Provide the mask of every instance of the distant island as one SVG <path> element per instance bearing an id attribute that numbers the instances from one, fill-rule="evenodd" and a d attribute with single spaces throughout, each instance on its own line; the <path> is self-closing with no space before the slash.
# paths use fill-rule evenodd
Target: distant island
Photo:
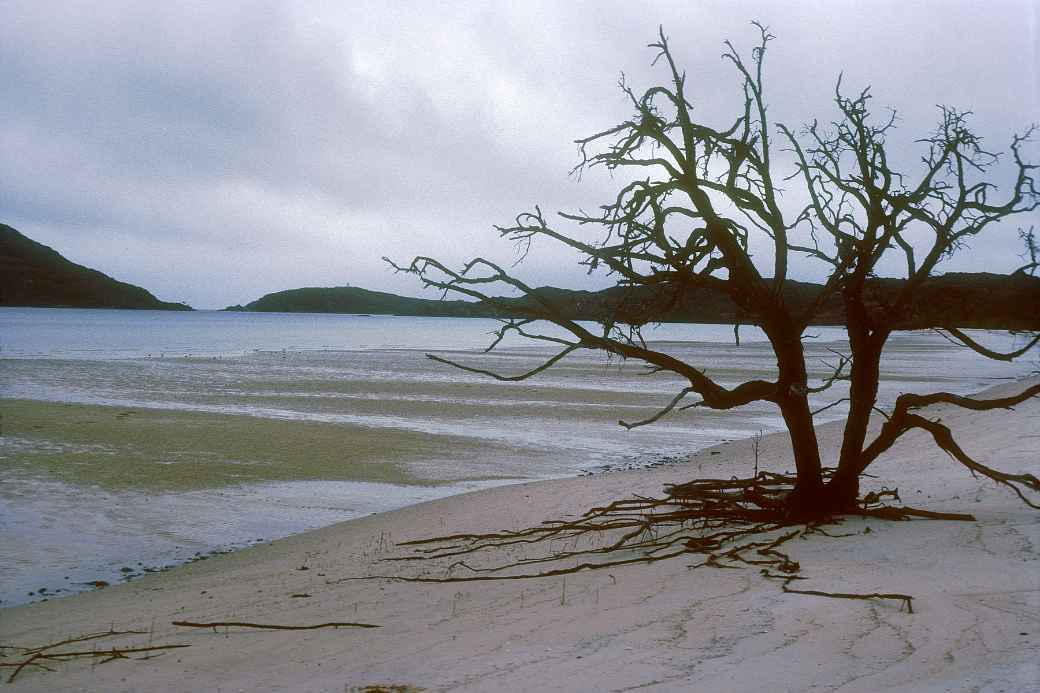
<path id="1" fill-rule="evenodd" d="M 941 326 L 998 329 L 1040 329 L 1040 278 L 1023 274 L 951 273 L 931 278 L 917 290 L 900 323 L 901 329 L 921 329 Z M 601 319 L 612 315 L 626 322 L 749 323 L 748 317 L 723 293 L 707 288 L 652 290 L 644 288 L 613 287 L 595 292 L 543 287 L 536 290 L 540 297 L 568 319 Z M 459 317 L 526 317 L 536 314 L 538 307 L 531 298 L 501 298 L 480 302 L 421 299 L 352 287 L 301 288 L 271 293 L 245 305 L 230 306 L 224 310 L 259 312 L 326 313 Z M 874 296 L 875 309 L 882 312 L 905 283 L 900 279 L 880 278 L 870 281 L 867 291 Z M 786 302 L 806 308 L 817 298 L 823 286 L 789 280 L 784 287 Z M 811 323 L 815 325 L 844 325 L 845 319 L 840 296 L 830 296 Z"/>
<path id="2" fill-rule="evenodd" d="M 144 288 L 118 281 L 96 270 L 73 263 L 51 248 L 34 241 L 8 225 L 0 223 L 0 306 L 97 308 L 175 310 L 184 311 L 193 309 L 186 304 L 161 301 Z"/>
<path id="3" fill-rule="evenodd" d="M 244 306 L 238 305 L 226 307 L 226 311 L 361 314 L 422 316 L 455 317 L 483 317 L 490 314 L 487 309 L 476 303 L 463 301 L 443 301 L 406 297 L 388 293 L 345 286 L 324 288 L 314 287 L 294 289 L 268 294 Z"/>
<path id="4" fill-rule="evenodd" d="M 0 224 L 0 306 L 192 310 L 187 304 L 161 301 L 144 288 L 115 280 L 101 272 L 71 262 L 56 251 L 29 238 L 8 225 Z M 928 279 L 918 290 L 900 322 L 901 329 L 919 329 L 942 326 L 999 329 L 1040 329 L 1040 278 L 1024 274 L 950 273 Z M 596 292 L 543 287 L 536 290 L 540 299 L 571 320 L 599 320 L 613 316 L 620 321 L 638 324 L 650 322 L 751 323 L 729 296 L 709 288 L 678 288 L 613 287 Z M 536 317 L 541 303 L 529 298 L 498 298 L 488 301 L 437 300 L 408 297 L 350 286 L 301 288 L 271 293 L 245 305 L 229 306 L 226 311 L 358 314 L 445 317 Z M 807 308 L 821 292 L 821 285 L 788 280 L 783 290 L 788 304 Z M 902 279 L 880 278 L 869 281 L 868 292 L 874 296 L 875 310 L 882 311 L 904 284 Z M 830 296 L 811 323 L 815 325 L 842 325 L 845 321 L 840 296 Z"/>

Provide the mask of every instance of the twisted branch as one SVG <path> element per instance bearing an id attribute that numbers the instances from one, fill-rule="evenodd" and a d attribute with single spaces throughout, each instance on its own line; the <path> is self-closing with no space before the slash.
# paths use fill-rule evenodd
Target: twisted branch
<path id="1" fill-rule="evenodd" d="M 190 644 L 176 644 L 135 647 L 110 647 L 88 650 L 54 650 L 63 646 L 95 641 L 118 636 L 147 634 L 147 631 L 138 631 L 134 630 L 118 631 L 113 629 L 108 631 L 88 634 L 69 638 L 56 642 L 34 647 L 0 646 L 0 650 L 7 649 L 21 650 L 19 657 L 25 658 L 18 661 L 0 661 L 0 668 L 9 668 L 14 669 L 6 682 L 11 683 L 28 667 L 34 667 L 53 672 L 44 662 L 61 662 L 77 659 L 90 659 L 102 664 L 118 659 L 146 659 L 153 655 L 142 657 L 132 656 L 147 653 L 164 652 L 170 650 L 190 647 Z"/>

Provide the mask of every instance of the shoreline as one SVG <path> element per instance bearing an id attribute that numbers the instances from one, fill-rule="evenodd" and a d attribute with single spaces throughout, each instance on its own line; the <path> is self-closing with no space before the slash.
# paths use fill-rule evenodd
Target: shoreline
<path id="1" fill-rule="evenodd" d="M 940 511 L 973 512 L 977 522 L 846 520 L 841 531 L 858 535 L 844 540 L 817 536 L 791 546 L 811 589 L 904 592 L 915 596 L 913 616 L 891 603 L 834 600 L 787 594 L 752 570 L 690 570 L 685 559 L 531 580 L 426 585 L 396 581 L 348 579 L 395 570 L 397 575 L 432 569 L 381 560 L 401 554 L 394 543 L 436 534 L 524 527 L 633 494 L 659 495 L 662 485 L 699 476 L 744 474 L 750 467 L 750 441 L 735 441 L 700 451 L 685 464 L 509 485 L 462 494 L 344 522 L 89 593 L 0 610 L 0 642 L 37 645 L 108 628 L 146 630 L 148 635 L 123 636 L 127 646 L 143 641 L 192 645 L 149 661 L 117 661 L 98 668 L 84 662 L 59 663 L 55 672 L 25 671 L 13 690 L 216 690 L 359 690 L 368 685 L 408 685 L 428 690 L 574 690 L 639 690 L 716 689 L 751 692 L 769 680 L 774 690 L 837 689 L 844 691 L 982 689 L 1026 690 L 1040 680 L 1040 583 L 1036 576 L 1040 530 L 1037 514 L 1007 490 L 973 477 L 924 438 L 911 433 L 873 467 L 871 485 L 898 486 L 905 504 Z M 1036 471 L 1040 402 L 1035 398 L 1010 411 L 974 413 L 946 406 L 929 409 L 929 415 L 942 416 L 968 452 L 1007 471 Z M 170 625 L 176 620 L 298 624 L 337 620 L 374 623 L 382 628 L 363 630 L 332 629 L 292 632 L 187 629 Z M 791 463 L 782 433 L 761 440 L 760 465 L 779 471 Z M 837 444 L 835 423 L 817 428 L 826 453 Z M 1021 381 L 988 389 L 988 393 L 1022 387 Z"/>
<path id="2" fill-rule="evenodd" d="M 0 398 L 5 434 L 0 440 L 5 482 L 0 496 L 7 522 L 0 573 L 0 605 L 7 607 L 89 590 L 97 581 L 116 585 L 128 577 L 183 564 L 215 551 L 238 549 L 346 520 L 476 488 L 540 479 L 580 476 L 601 468 L 628 469 L 657 464 L 672 451 L 650 443 L 651 453 L 632 454 L 637 442 L 649 436 L 627 436 L 610 423 L 611 443 L 590 434 L 587 441 L 564 435 L 531 440 L 506 417 L 532 408 L 530 393 L 494 394 L 508 416 L 475 422 L 467 417 L 478 407 L 458 404 L 460 395 L 472 397 L 470 385 L 428 387 L 424 395 L 455 402 L 456 411 L 446 413 L 436 403 L 380 402 L 377 396 L 358 401 L 338 396 L 349 384 L 334 383 L 326 389 L 306 382 L 297 403 L 288 398 L 278 406 L 297 412 L 302 420 L 274 418 L 187 404 L 175 408 L 164 402 L 123 404 Z M 550 403 L 562 431 L 582 428 L 577 417 L 599 422 L 613 412 L 598 401 L 575 405 Z M 349 413 L 355 407 L 388 407 L 396 417 L 414 417 L 413 429 L 383 428 L 352 422 Z M 347 407 L 346 412 L 320 411 L 310 420 L 309 407 Z M 728 430 L 701 431 L 707 440 L 728 437 Z M 494 428 L 509 428 L 510 439 L 496 439 Z M 706 444 L 682 436 L 688 450 Z M 649 434 L 659 441 L 671 435 L 664 429 Z M 564 399 L 569 391 L 551 392 L 555 399 Z M 474 433 L 465 426 L 484 426 Z M 105 365 L 105 378 L 115 377 Z"/>
<path id="3" fill-rule="evenodd" d="M 0 609 L 70 597 L 101 587 L 127 583 L 150 574 L 167 572 L 178 567 L 341 523 L 430 501 L 503 485 L 512 485 L 562 478 L 573 478 L 686 463 L 684 458 L 663 453 L 648 453 L 638 456 L 625 456 L 558 477 L 528 478 L 465 478 L 452 481 L 436 480 L 412 480 L 408 482 L 356 479 L 318 479 L 307 481 L 273 478 L 240 486 L 218 486 L 210 489 L 168 488 L 162 481 L 152 480 L 152 486 L 141 488 L 130 486 L 128 498 L 125 490 L 97 483 L 84 487 L 59 477 L 51 481 L 23 479 L 30 490 L 35 490 L 39 483 L 68 485 L 68 492 L 77 496 L 88 496 L 100 504 L 138 505 L 146 498 L 164 501 L 166 494 L 204 495 L 226 497 L 268 495 L 273 503 L 286 503 L 288 498 L 316 494 L 309 506 L 353 506 L 354 511 L 340 511 L 352 516 L 336 518 L 328 512 L 312 517 L 303 528 L 253 527 L 256 531 L 241 528 L 226 540 L 201 542 L 185 539 L 161 552 L 142 552 L 139 546 L 117 556 L 109 554 L 92 569 L 79 566 L 56 566 L 46 577 L 41 573 L 20 581 L 26 590 L 11 590 L 12 582 L 0 600 Z M 15 413 L 24 418 L 23 408 L 56 410 L 64 421 L 74 417 L 81 410 L 98 426 L 108 418 L 118 421 L 134 411 L 115 406 L 0 398 L 0 406 L 8 415 L 8 434 Z M 374 494 L 384 497 L 384 502 L 371 504 L 377 509 L 361 509 L 348 501 L 352 496 Z M 182 416 L 178 410 L 139 410 L 135 413 L 145 416 Z M 41 537 L 24 536 L 16 529 L 20 544 L 8 548 L 13 553 L 21 544 Z M 203 418 L 221 420 L 240 418 L 235 416 L 198 413 Z M 306 468 L 315 466 L 311 461 L 302 463 Z M 229 429 L 222 425 L 223 434 L 227 438 Z M 238 515 L 246 512 L 239 506 Z"/>

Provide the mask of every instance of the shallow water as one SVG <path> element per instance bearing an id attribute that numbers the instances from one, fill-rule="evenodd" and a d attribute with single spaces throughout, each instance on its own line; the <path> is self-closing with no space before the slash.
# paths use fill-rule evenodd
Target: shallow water
<path id="1" fill-rule="evenodd" d="M 489 334 L 500 325 L 493 319 L 331 314 L 263 313 L 208 311 L 177 312 L 140 310 L 0 308 L 0 353 L 7 358 L 35 358 L 39 357 L 89 359 L 192 356 L 205 357 L 240 354 L 256 351 L 287 351 L 393 349 L 480 349 L 489 343 Z M 729 341 L 732 337 L 732 326 L 723 325 L 664 324 L 653 329 L 655 340 Z M 744 327 L 740 337 L 746 341 L 764 341 L 764 336 L 758 329 Z M 504 340 L 505 345 L 527 343 L 514 336 Z M 548 334 L 563 334 L 549 325 Z"/>
<path id="2" fill-rule="evenodd" d="M 578 353 L 532 380 L 505 384 L 428 360 L 425 352 L 504 372 L 520 373 L 537 365 L 553 352 L 512 340 L 487 356 L 480 353 L 496 323 L 492 320 L 237 313 L 0 309 L 0 381 L 5 426 L 0 444 L 0 595 L 5 606 L 97 579 L 112 581 L 138 568 L 172 564 L 215 549 L 243 545 L 490 484 L 576 474 L 610 465 L 637 465 L 782 427 L 774 407 L 761 403 L 730 412 L 694 409 L 629 432 L 616 423 L 649 417 L 681 388 L 679 380 L 593 353 Z M 890 403 L 904 390 L 970 392 L 1029 371 L 1035 364 L 987 362 L 931 333 L 895 334 L 884 357 L 881 403 Z M 756 330 L 741 329 L 742 346 L 734 346 L 730 326 L 665 325 L 646 334 L 656 347 L 706 368 L 709 375 L 729 386 L 753 377 L 772 378 L 776 360 Z M 823 378 L 846 342 L 840 328 L 814 328 L 806 346 L 814 377 Z M 817 398 L 818 407 L 843 397 L 839 387 Z M 976 336 L 998 346 L 1014 338 L 979 332 Z M 843 405 L 822 412 L 819 422 L 840 418 Z"/>

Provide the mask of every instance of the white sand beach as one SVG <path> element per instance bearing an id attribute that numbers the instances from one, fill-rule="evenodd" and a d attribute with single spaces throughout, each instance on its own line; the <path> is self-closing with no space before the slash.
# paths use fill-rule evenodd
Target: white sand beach
<path id="1" fill-rule="evenodd" d="M 522 528 L 632 494 L 657 495 L 665 484 L 703 476 L 751 475 L 752 441 L 737 441 L 699 452 L 686 464 L 494 488 L 359 519 L 80 595 L 0 610 L 0 645 L 32 647 L 111 629 L 143 632 L 81 643 L 80 649 L 186 644 L 145 660 L 91 658 L 24 667 L 10 689 L 32 691 L 350 691 L 378 690 L 479 691 L 1040 691 L 1040 512 L 1027 507 L 1009 490 L 973 476 L 919 432 L 908 435 L 871 468 L 872 484 L 898 489 L 905 504 L 930 510 L 973 513 L 976 522 L 847 520 L 831 530 L 842 539 L 816 534 L 787 543 L 784 548 L 802 567 L 800 588 L 842 592 L 895 592 L 913 595 L 913 614 L 895 600 L 844 600 L 786 593 L 752 569 L 690 569 L 695 557 L 534 579 L 423 585 L 384 579 L 342 580 L 373 575 L 444 575 L 450 561 L 403 563 L 381 560 L 406 554 L 395 542 L 455 532 Z M 970 412 L 943 405 L 926 411 L 950 425 L 965 451 L 1004 471 L 1040 471 L 1040 399 L 1034 398 L 1010 411 Z M 224 621 L 300 626 L 333 621 L 374 623 L 381 627 L 278 631 L 243 628 L 198 629 L 174 626 L 172 621 Z M 761 440 L 760 462 L 778 472 L 792 467 L 785 437 L 776 434 Z M 819 428 L 825 454 L 833 455 L 841 430 L 831 423 Z M 508 560 L 505 554 L 466 558 L 470 564 Z M 1008 393 L 1024 387 L 1019 381 L 989 391 Z M 4 662 L 19 661 L 17 649 L 4 649 Z"/>

